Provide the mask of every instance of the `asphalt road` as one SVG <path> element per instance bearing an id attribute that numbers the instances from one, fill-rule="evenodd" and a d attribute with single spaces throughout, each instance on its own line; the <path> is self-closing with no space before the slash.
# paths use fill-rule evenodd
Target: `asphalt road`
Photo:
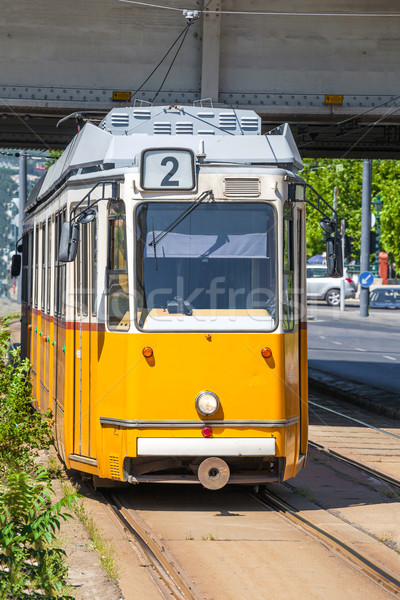
<path id="1" fill-rule="evenodd" d="M 376 309 L 371 309 L 369 317 L 363 318 L 359 316 L 359 306 L 347 306 L 345 312 L 340 312 L 338 308 L 330 307 L 323 303 L 308 303 L 308 354 L 310 367 L 392 392 L 400 393 L 400 310 Z"/>

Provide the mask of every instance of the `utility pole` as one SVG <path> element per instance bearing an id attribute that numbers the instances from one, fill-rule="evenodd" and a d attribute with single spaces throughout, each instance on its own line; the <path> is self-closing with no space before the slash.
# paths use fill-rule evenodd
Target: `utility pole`
<path id="1" fill-rule="evenodd" d="M 18 236 L 19 240 L 22 237 L 24 212 L 27 196 L 27 154 L 25 151 L 21 151 L 19 159 L 19 203 L 18 207 L 19 211 L 18 216 Z M 22 285 L 22 270 L 18 280 L 18 302 L 21 303 Z"/>
<path id="2" fill-rule="evenodd" d="M 343 275 L 340 280 L 340 311 L 344 311 L 345 309 L 345 281 L 344 272 Z M 345 239 L 345 220 L 341 220 L 341 239 L 342 251 L 343 271 L 344 271 L 345 249 L 344 243 Z"/>
<path id="3" fill-rule="evenodd" d="M 361 227 L 361 243 L 360 266 L 360 271 L 361 273 L 369 271 L 370 261 L 370 240 L 371 218 L 371 196 L 372 174 L 372 159 L 364 159 L 363 164 L 362 191 L 362 204 Z M 369 288 L 361 287 L 360 294 L 360 317 L 368 317 L 369 301 Z"/>

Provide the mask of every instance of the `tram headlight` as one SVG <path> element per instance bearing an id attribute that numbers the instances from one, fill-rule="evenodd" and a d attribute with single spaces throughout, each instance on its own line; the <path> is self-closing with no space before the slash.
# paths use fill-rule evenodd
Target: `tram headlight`
<path id="1" fill-rule="evenodd" d="M 202 391 L 196 398 L 196 408 L 199 413 L 205 416 L 209 416 L 217 412 L 220 406 L 220 404 L 218 396 L 212 392 L 208 391 Z"/>

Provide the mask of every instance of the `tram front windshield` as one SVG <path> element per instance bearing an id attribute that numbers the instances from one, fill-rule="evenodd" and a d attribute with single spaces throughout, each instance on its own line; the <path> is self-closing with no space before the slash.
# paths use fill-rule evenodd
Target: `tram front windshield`
<path id="1" fill-rule="evenodd" d="M 141 330 L 160 331 L 270 331 L 276 328 L 276 233 L 274 207 L 265 203 L 220 203 L 216 202 L 200 204 L 177 225 L 171 229 L 171 225 L 182 216 L 191 204 L 183 202 L 150 202 L 139 205 L 136 215 L 136 279 L 136 324 Z"/>

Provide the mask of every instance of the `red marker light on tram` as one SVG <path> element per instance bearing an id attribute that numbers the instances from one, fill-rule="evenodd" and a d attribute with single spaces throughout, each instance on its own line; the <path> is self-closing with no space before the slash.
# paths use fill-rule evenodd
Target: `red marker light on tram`
<path id="1" fill-rule="evenodd" d="M 261 351 L 262 356 L 265 358 L 270 358 L 272 356 L 272 352 L 270 348 L 268 347 L 264 347 Z"/>
<path id="2" fill-rule="evenodd" d="M 153 351 L 151 347 L 146 347 L 144 348 L 143 348 L 142 352 L 144 356 L 144 357 L 149 358 L 153 356 Z"/>
<path id="3" fill-rule="evenodd" d="M 202 430 L 202 435 L 207 438 L 211 436 L 212 435 L 212 431 L 211 427 L 205 426 Z"/>

